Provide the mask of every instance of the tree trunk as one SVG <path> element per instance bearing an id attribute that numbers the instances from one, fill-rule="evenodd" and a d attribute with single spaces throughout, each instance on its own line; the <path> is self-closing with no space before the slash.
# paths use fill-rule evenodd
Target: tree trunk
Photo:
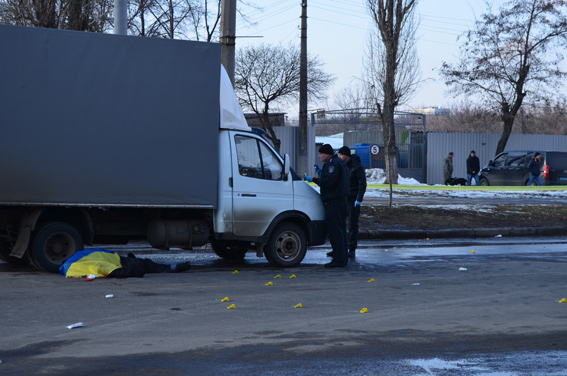
<path id="1" fill-rule="evenodd" d="M 503 131 L 501 137 L 498 142 L 496 151 L 495 155 L 497 155 L 504 151 L 508 141 L 510 134 L 511 134 L 514 122 L 514 117 L 510 115 L 506 115 L 508 116 L 503 116 Z"/>

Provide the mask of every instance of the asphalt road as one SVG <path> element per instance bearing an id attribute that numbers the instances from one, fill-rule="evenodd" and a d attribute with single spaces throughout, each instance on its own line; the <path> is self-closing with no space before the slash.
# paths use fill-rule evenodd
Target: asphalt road
<path id="1" fill-rule="evenodd" d="M 177 274 L 152 274 L 140 279 L 102 279 L 89 282 L 38 272 L 30 267 L 18 268 L 0 263 L 0 329 L 0 375 L 207 375 L 230 374 L 263 375 L 507 375 L 567 375 L 567 303 L 558 303 L 567 296 L 565 272 L 567 264 L 567 238 L 539 239 L 509 239 L 500 238 L 481 241 L 437 242 L 366 242 L 361 244 L 357 259 L 345 269 L 324 269 L 326 246 L 312 249 L 300 267 L 289 269 L 277 269 L 250 254 L 242 264 L 225 263 L 206 251 L 154 254 L 148 248 L 138 247 L 139 254 L 167 263 L 191 260 L 195 267 L 189 272 Z M 84 327 L 68 330 L 66 325 L 82 322 Z"/>

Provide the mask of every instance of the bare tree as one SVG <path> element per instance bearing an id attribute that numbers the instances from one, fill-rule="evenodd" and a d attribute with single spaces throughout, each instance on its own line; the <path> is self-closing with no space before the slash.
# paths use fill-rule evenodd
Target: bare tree
<path id="1" fill-rule="evenodd" d="M 536 103 L 552 95 L 551 91 L 562 83 L 559 79 L 565 77 L 565 73 L 559 69 L 559 64 L 563 59 L 563 50 L 554 48 L 565 44 L 567 33 L 567 2 L 563 0 L 510 0 L 502 5 L 496 13 L 486 12 L 476 24 L 475 29 L 466 33 L 466 39 L 461 48 L 460 61 L 455 65 L 444 62 L 441 69 L 447 85 L 452 86 L 455 93 L 470 95 L 479 94 L 488 107 L 499 108 L 499 114 L 502 125 L 502 133 L 495 154 L 504 150 L 513 128 L 515 118 L 525 100 Z"/>
<path id="2" fill-rule="evenodd" d="M 267 45 L 263 44 L 257 47 L 250 47 L 239 50 L 236 57 L 235 76 L 235 91 L 242 106 L 252 111 L 257 115 L 262 127 L 268 134 L 275 147 L 279 151 L 280 142 L 273 131 L 269 116 L 270 109 L 284 102 L 298 99 L 299 93 L 299 78 L 300 52 L 298 48 L 293 46 L 284 47 Z M 308 95 L 317 99 L 322 98 L 325 92 L 334 80 L 333 76 L 326 73 L 322 70 L 322 63 L 315 57 L 310 57 L 308 61 Z"/>
<path id="3" fill-rule="evenodd" d="M 353 111 L 353 113 L 359 115 L 374 102 L 372 98 L 368 92 L 366 83 L 359 81 L 357 81 L 350 86 L 343 89 L 337 94 L 334 97 L 335 107 L 343 111 Z"/>
<path id="4" fill-rule="evenodd" d="M 382 121 L 384 142 L 387 181 L 390 185 L 390 206 L 391 204 L 391 184 L 397 184 L 398 179 L 394 113 L 395 109 L 415 91 L 415 87 L 419 82 L 419 66 L 415 46 L 415 37 L 416 25 L 413 14 L 417 0 L 367 0 L 367 6 L 373 20 L 375 29 L 370 38 L 368 45 L 366 69 L 369 78 L 368 85 L 373 94 L 378 115 Z"/>
<path id="5" fill-rule="evenodd" d="M 110 27 L 112 19 L 112 0 L 44 0 L 40 1 L 32 0 L 0 0 L 0 23 L 34 27 L 68 29 L 72 30 L 85 31 L 104 32 Z"/>
<path id="6" fill-rule="evenodd" d="M 436 116 L 427 116 L 427 128 L 429 131 L 442 132 L 459 132 L 482 133 L 497 133 L 499 128 L 498 114 L 488 109 L 484 106 L 473 104 L 469 102 L 463 102 L 458 105 L 451 107 L 448 114 Z"/>

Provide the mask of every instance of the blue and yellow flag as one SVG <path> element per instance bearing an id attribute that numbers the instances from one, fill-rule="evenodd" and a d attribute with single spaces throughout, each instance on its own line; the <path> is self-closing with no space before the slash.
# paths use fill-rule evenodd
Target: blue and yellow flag
<path id="1" fill-rule="evenodd" d="M 66 260 L 60 268 L 59 273 L 68 277 L 86 277 L 90 275 L 94 275 L 98 277 L 105 277 L 112 272 L 112 271 L 121 267 L 120 257 L 116 252 L 97 248 L 99 249 L 85 250 L 76 252 L 73 256 Z"/>

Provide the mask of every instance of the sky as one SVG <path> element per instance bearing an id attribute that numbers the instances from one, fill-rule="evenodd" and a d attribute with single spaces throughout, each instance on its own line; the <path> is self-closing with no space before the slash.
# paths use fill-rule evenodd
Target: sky
<path id="1" fill-rule="evenodd" d="M 323 69 L 337 78 L 328 93 L 329 99 L 326 106 L 333 107 L 333 97 L 361 77 L 366 42 L 372 21 L 366 7 L 366 0 L 307 0 L 308 32 L 307 44 L 309 56 L 317 55 L 324 64 Z M 447 88 L 436 72 L 444 61 L 456 63 L 459 52 L 459 44 L 457 37 L 473 27 L 475 21 L 485 10 L 484 0 L 418 0 L 416 15 L 419 19 L 417 50 L 421 65 L 422 87 L 408 102 L 397 110 L 409 110 L 417 108 L 433 106 L 445 107 L 460 103 L 461 98 L 453 98 L 446 93 Z M 239 5 L 240 10 L 255 24 L 246 24 L 241 20 L 237 20 L 236 33 L 236 48 L 262 44 L 279 45 L 286 46 L 290 43 L 300 44 L 300 30 L 301 0 L 249 0 L 262 9 L 253 9 Z M 297 117 L 297 109 L 288 109 L 290 117 Z M 315 110 L 310 103 L 309 110 Z M 337 108 L 325 108 L 331 110 Z"/>

